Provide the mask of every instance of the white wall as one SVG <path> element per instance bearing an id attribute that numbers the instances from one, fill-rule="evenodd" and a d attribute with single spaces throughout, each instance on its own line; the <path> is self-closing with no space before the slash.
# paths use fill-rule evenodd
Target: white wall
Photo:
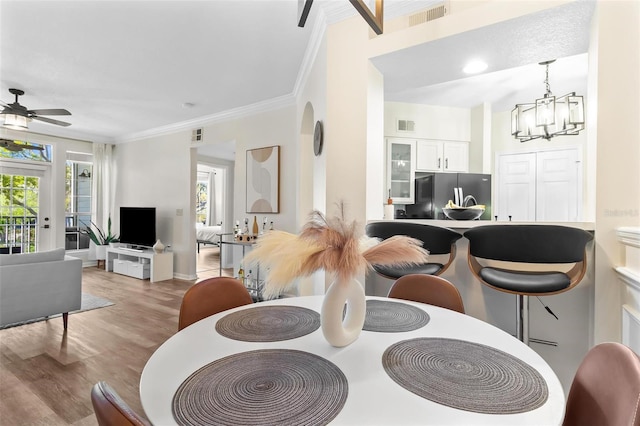
<path id="1" fill-rule="evenodd" d="M 470 129 L 471 115 L 470 109 L 396 102 L 384 102 L 384 126 L 385 136 L 460 141 L 470 141 L 471 137 Z M 397 131 L 396 120 L 414 120 L 416 128 L 414 132 Z"/>
<path id="2" fill-rule="evenodd" d="M 114 157 L 116 165 L 115 208 L 114 228 L 119 230 L 119 206 L 156 207 L 156 224 L 157 238 L 161 240 L 165 246 L 170 246 L 174 254 L 174 277 L 188 279 L 195 277 L 195 263 L 190 261 L 195 254 L 195 242 L 194 217 L 188 213 L 196 208 L 191 198 L 191 186 L 195 187 L 195 173 L 192 180 L 190 173 L 191 157 L 190 143 L 191 132 L 185 131 L 169 135 L 160 136 L 138 141 L 116 145 L 114 149 Z"/>
<path id="3" fill-rule="evenodd" d="M 640 226 L 640 125 L 638 119 L 640 115 L 640 15 L 640 2 L 634 1 L 606 2 L 598 2 L 596 16 L 598 26 L 597 46 L 592 46 L 597 52 L 597 76 L 598 80 L 597 111 L 596 222 L 596 274 L 594 336 L 595 343 L 612 340 L 617 342 L 621 340 L 620 285 L 613 268 L 624 263 L 624 255 L 615 233 L 616 228 L 623 226 Z"/>

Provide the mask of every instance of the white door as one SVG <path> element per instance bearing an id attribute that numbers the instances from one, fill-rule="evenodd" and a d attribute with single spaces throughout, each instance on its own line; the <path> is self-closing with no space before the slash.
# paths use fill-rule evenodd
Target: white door
<path id="1" fill-rule="evenodd" d="M 501 155 L 498 162 L 497 179 L 498 193 L 496 199 L 497 208 L 496 213 L 498 221 L 536 221 L 536 153 L 525 153 L 523 154 L 515 154 Z"/>
<path id="2" fill-rule="evenodd" d="M 496 212 L 500 221 L 544 221 L 569 222 L 581 220 L 582 192 L 582 174 L 581 153 L 579 148 L 573 148 L 517 154 L 505 154 L 498 157 L 496 176 L 497 185 Z"/>
<path id="3" fill-rule="evenodd" d="M 540 152 L 537 155 L 537 194 L 536 221 L 579 221 L 581 217 L 581 190 L 580 177 L 581 164 L 578 150 L 574 149 L 560 150 Z"/>
<path id="4" fill-rule="evenodd" d="M 50 167 L 35 165 L 19 165 L 15 163 L 1 161 L 0 165 L 1 187 L 3 204 L 1 208 L 2 223 L 0 231 L 0 245 L 4 247 L 19 247 L 21 252 L 31 252 L 48 250 L 53 248 L 54 235 L 53 222 L 51 215 L 51 189 Z"/>

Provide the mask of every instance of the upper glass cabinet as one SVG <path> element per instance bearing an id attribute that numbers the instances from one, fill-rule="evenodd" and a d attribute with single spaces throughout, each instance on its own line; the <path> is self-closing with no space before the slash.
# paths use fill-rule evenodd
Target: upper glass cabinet
<path id="1" fill-rule="evenodd" d="M 414 199 L 415 158 L 416 148 L 415 141 L 411 140 L 395 138 L 387 138 L 387 189 L 386 194 L 390 194 L 394 204 L 414 204 Z"/>

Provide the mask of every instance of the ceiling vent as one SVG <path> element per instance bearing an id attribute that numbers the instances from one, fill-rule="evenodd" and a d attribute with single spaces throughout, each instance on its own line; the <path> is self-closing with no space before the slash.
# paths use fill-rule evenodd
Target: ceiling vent
<path id="1" fill-rule="evenodd" d="M 199 129 L 194 129 L 192 132 L 192 142 L 202 142 L 203 138 L 203 129 L 201 128 L 197 128 Z"/>
<path id="2" fill-rule="evenodd" d="M 409 26 L 413 26 L 421 24 L 443 17 L 447 14 L 449 9 L 448 1 L 439 5 L 423 11 L 417 13 L 409 16 Z"/>
<path id="3" fill-rule="evenodd" d="M 398 120 L 397 123 L 397 129 L 398 131 L 407 132 L 414 132 L 415 130 L 415 122 L 412 120 Z"/>

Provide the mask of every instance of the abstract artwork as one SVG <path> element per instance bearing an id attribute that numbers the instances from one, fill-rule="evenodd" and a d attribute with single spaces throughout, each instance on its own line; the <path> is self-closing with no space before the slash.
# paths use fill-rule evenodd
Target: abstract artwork
<path id="1" fill-rule="evenodd" d="M 272 147 L 259 148 L 246 151 L 246 213 L 279 213 L 279 146 L 270 146 Z"/>

